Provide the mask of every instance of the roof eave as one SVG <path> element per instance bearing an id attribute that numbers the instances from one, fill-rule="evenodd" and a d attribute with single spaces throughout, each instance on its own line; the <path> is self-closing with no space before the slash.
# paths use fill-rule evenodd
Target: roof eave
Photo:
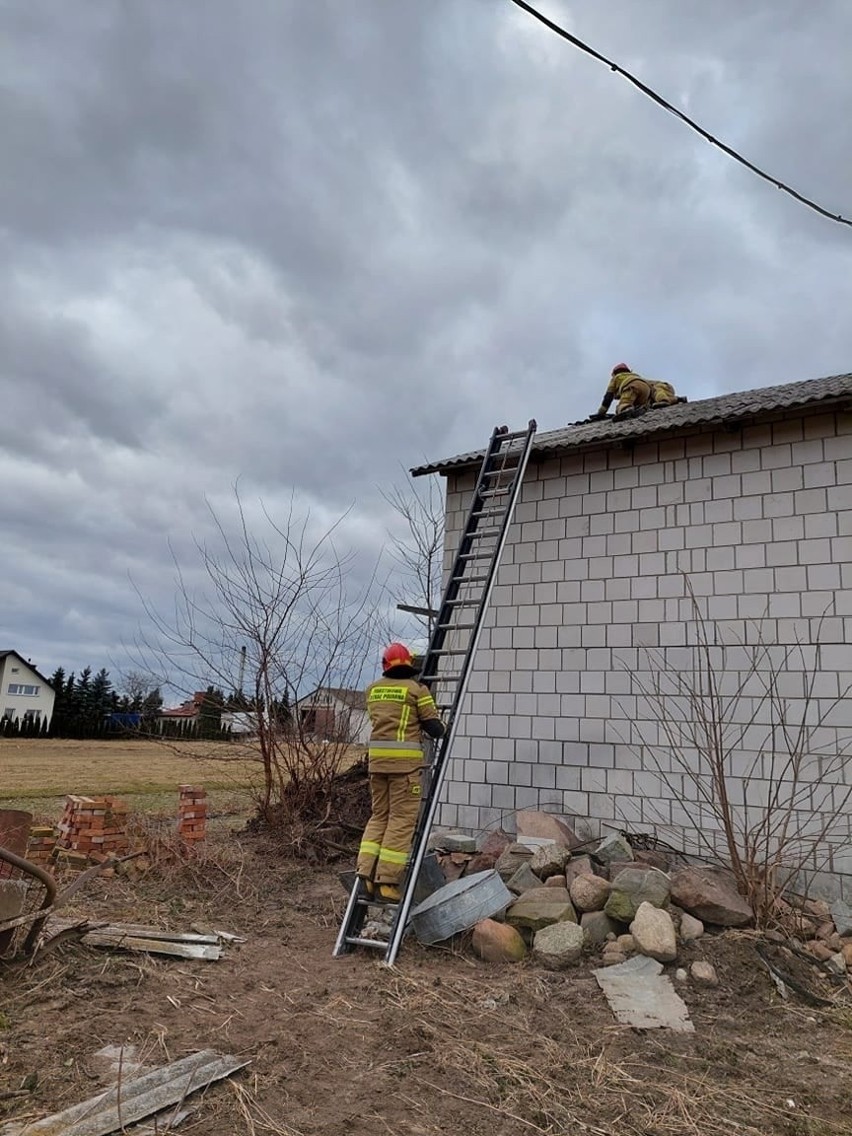
<path id="1" fill-rule="evenodd" d="M 710 419 L 704 422 L 664 424 L 641 435 L 607 436 L 572 443 L 537 446 L 534 442 L 529 461 L 535 462 L 603 448 L 620 450 L 651 442 L 663 436 L 689 435 L 721 430 L 730 431 L 750 425 L 773 421 L 792 416 L 803 416 L 834 410 L 852 411 L 852 401 L 848 394 L 832 395 L 785 407 L 777 407 L 758 412 L 734 413 L 724 418 Z M 480 467 L 485 453 L 485 449 L 447 461 L 439 461 L 411 468 L 409 472 L 413 478 L 436 473 L 445 476 Z"/>

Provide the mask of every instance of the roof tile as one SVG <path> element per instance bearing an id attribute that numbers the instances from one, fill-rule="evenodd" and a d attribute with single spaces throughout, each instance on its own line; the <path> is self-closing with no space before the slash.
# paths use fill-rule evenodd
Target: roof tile
<path id="1" fill-rule="evenodd" d="M 602 446 L 631 439 L 642 440 L 686 429 L 758 418 L 775 412 L 814 406 L 822 402 L 831 403 L 852 398 L 852 373 L 737 392 L 651 411 L 640 417 L 619 422 L 611 417 L 607 420 L 577 423 L 535 435 L 533 454 Z M 415 467 L 410 472 L 415 476 L 438 472 L 445 472 L 480 463 L 486 451 L 482 449 Z"/>

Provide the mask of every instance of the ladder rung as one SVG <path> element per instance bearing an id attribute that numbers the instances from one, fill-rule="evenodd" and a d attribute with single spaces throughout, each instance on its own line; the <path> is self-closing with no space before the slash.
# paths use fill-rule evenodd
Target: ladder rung
<path id="1" fill-rule="evenodd" d="M 500 467 L 492 470 L 486 470 L 482 475 L 482 479 L 498 477 L 502 475 L 508 475 L 516 473 L 518 469 L 517 465 L 513 466 L 501 465 Z"/>
<path id="2" fill-rule="evenodd" d="M 502 530 L 502 526 L 491 526 L 491 527 L 480 529 L 475 529 L 471 532 L 464 534 L 468 539 L 475 537 L 489 536 L 500 533 Z"/>
<path id="3" fill-rule="evenodd" d="M 479 606 L 481 602 L 481 599 L 454 599 L 445 601 L 445 606 L 461 607 L 466 606 L 468 607 Z"/>
<path id="4" fill-rule="evenodd" d="M 462 575 L 458 576 L 451 576 L 451 582 L 463 582 L 468 584 L 486 582 L 489 578 L 489 574 L 473 576 L 466 577 Z"/>
<path id="5" fill-rule="evenodd" d="M 493 559 L 493 551 L 489 552 L 469 553 L 458 554 L 457 559 L 458 560 L 491 559 Z"/>
<path id="6" fill-rule="evenodd" d="M 474 623 L 455 624 L 449 623 L 438 623 L 437 628 L 444 630 L 471 630 L 478 626 Z"/>
<path id="7" fill-rule="evenodd" d="M 387 948 L 388 940 L 372 939 L 366 939 L 354 936 L 346 936 L 344 940 L 347 945 L 354 946 L 358 946 L 384 950 Z"/>
<path id="8" fill-rule="evenodd" d="M 499 496 L 504 496 L 510 492 L 512 486 L 506 486 L 504 487 L 499 487 L 489 490 L 480 490 L 479 496 L 483 499 L 493 498 Z"/>
<path id="9" fill-rule="evenodd" d="M 458 649 L 439 649 L 433 650 L 429 653 L 434 656 L 451 656 L 466 655 L 468 652 L 468 648 Z"/>

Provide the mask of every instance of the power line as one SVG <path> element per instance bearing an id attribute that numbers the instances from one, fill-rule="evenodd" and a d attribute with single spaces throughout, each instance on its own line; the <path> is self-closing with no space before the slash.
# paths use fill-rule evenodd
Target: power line
<path id="1" fill-rule="evenodd" d="M 545 16 L 523 0 L 509 0 L 559 36 L 593 58 L 605 64 L 612 70 L 626 79 L 650 99 L 682 121 L 711 144 L 717 147 L 753 173 L 815 212 L 832 221 L 852 227 L 852 221 L 839 214 L 835 214 L 755 165 L 731 147 L 717 139 L 696 122 L 661 96 L 630 72 L 602 54 Z"/>

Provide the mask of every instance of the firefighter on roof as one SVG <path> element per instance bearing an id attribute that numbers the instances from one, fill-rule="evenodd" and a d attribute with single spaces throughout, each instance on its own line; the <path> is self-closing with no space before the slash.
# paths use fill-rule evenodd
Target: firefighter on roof
<path id="1" fill-rule="evenodd" d="M 360 845 L 356 871 L 365 882 L 367 893 L 388 901 L 398 901 L 421 799 L 421 772 L 424 766 L 423 733 L 434 740 L 443 736 L 444 728 L 429 689 L 414 678 L 416 670 L 410 650 L 401 643 L 392 643 L 385 649 L 382 659 L 383 677 L 370 685 L 365 695 L 372 728 L 368 751 L 372 812 Z"/>
<path id="2" fill-rule="evenodd" d="M 600 419 L 606 417 L 611 403 L 617 398 L 616 416 L 624 415 L 629 412 L 640 413 L 644 410 L 669 406 L 687 400 L 677 396 L 672 385 L 666 382 L 647 379 L 635 372 L 625 363 L 618 363 L 612 370 L 610 381 L 598 412 L 591 418 Z"/>

